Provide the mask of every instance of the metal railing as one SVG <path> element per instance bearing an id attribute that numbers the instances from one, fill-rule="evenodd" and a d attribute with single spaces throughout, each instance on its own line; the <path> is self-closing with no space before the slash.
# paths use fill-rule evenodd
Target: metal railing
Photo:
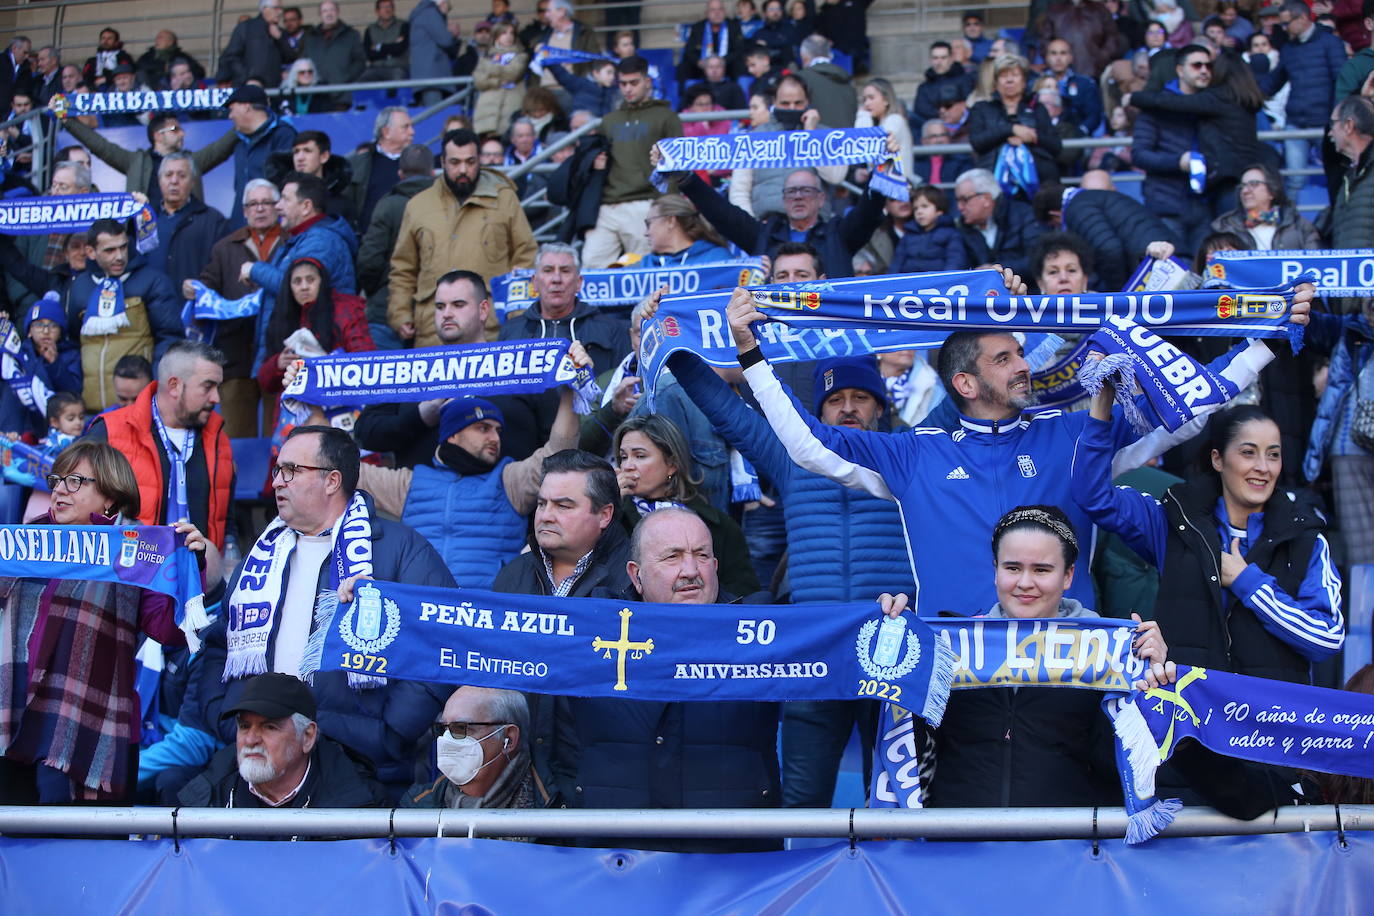
<path id="1" fill-rule="evenodd" d="M 337 838 L 530 836 L 551 839 L 584 837 L 767 838 L 800 837 L 816 838 L 980 840 L 1103 839 L 1124 837 L 1128 815 L 1122 808 L 824 809 L 611 810 L 573 809 L 308 809 L 118 808 L 33 806 L 0 808 L 0 833 L 32 835 L 137 836 L 333 837 Z M 1295 806 L 1281 808 L 1250 821 L 1236 820 L 1206 808 L 1185 808 L 1162 834 L 1167 837 L 1229 836 L 1327 831 L 1374 831 L 1374 806 Z"/>

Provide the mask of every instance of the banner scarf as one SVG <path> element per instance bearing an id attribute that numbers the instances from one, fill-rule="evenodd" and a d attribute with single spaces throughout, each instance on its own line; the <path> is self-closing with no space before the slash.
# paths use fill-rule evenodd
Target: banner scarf
<path id="1" fill-rule="evenodd" d="M 872 189 L 892 199 L 909 200 L 909 187 L 906 177 L 887 151 L 887 132 L 881 127 L 825 128 L 811 130 L 771 131 L 668 138 L 657 142 L 661 161 L 650 178 L 661 191 L 666 189 L 665 173 L 685 171 L 778 168 L 798 169 L 832 165 L 864 164 L 873 168 Z"/>
<path id="2" fill-rule="evenodd" d="M 135 216 L 139 222 L 137 249 L 141 254 L 156 247 L 155 218 L 151 210 L 128 193 L 112 192 L 17 198 L 0 201 L 0 232 L 23 235 L 85 233 L 97 219 L 125 220 Z M 146 242 L 147 226 L 151 223 L 153 230 L 151 247 Z"/>
<path id="3" fill-rule="evenodd" d="M 201 322 L 216 322 L 257 316 L 261 310 L 262 290 L 258 290 L 240 299 L 229 300 L 197 280 L 190 280 L 196 295 L 194 300 L 188 300 L 182 311 L 182 325 L 187 331 L 188 337 L 195 333 L 203 339 L 213 339 L 214 327 Z"/>
<path id="4" fill-rule="evenodd" d="M 1109 707 L 1121 746 L 1125 749 L 1136 795 L 1153 796 L 1156 769 L 1172 755 L 1183 738 L 1192 738 L 1216 753 L 1269 765 L 1374 779 L 1374 696 L 1179 665 L 1175 683 L 1112 701 Z"/>
<path id="5" fill-rule="evenodd" d="M 1152 292 L 1179 288 L 1189 272 L 1188 266 L 1175 257 L 1160 259 L 1145 257 L 1122 288 L 1124 292 L 1131 293 Z M 1264 286 L 1273 284 L 1262 283 L 1242 285 Z"/>
<path id="6" fill-rule="evenodd" d="M 559 695 L 666 701 L 776 701 L 893 697 L 936 724 L 944 713 L 953 658 L 949 645 L 909 613 L 887 627 L 874 602 L 788 606 L 654 604 L 606 599 L 504 594 L 468 589 L 438 589 L 379 581 L 359 583 L 354 603 L 329 628 L 320 668 Z"/>
<path id="7" fill-rule="evenodd" d="M 578 412 L 586 414 L 602 395 L 589 367 L 575 368 L 567 354 L 570 342 L 560 339 L 510 341 L 386 351 L 367 351 L 309 358 L 299 361 L 300 369 L 282 394 L 284 408 L 302 413 L 301 404 L 330 406 L 422 401 L 427 399 L 541 391 L 570 383 L 575 388 Z"/>
<path id="8" fill-rule="evenodd" d="M 32 489 L 41 492 L 50 492 L 46 478 L 52 471 L 53 464 L 61 448 L 39 449 L 18 440 L 12 441 L 6 440 L 0 443 L 0 464 L 33 478 Z M 50 431 L 50 436 L 56 434 Z"/>
<path id="9" fill-rule="evenodd" d="M 1341 297 L 1374 297 L 1374 249 L 1346 249 L 1342 250 L 1251 251 L 1217 251 L 1208 256 L 1204 279 L 1220 281 L 1232 287 L 1258 287 L 1290 282 L 1306 274 L 1313 274 L 1318 295 Z"/>
<path id="10" fill-rule="evenodd" d="M 47 402 L 52 393 L 37 373 L 34 357 L 24 350 L 19 332 L 7 317 L 0 315 L 0 378 L 8 384 L 23 405 L 45 420 Z"/>
<path id="11" fill-rule="evenodd" d="M 1028 199 L 1033 198 L 1039 187 L 1038 173 L 1031 153 L 1024 145 L 1003 144 L 999 151 L 994 168 L 994 178 L 1006 194 L 1013 195 L 1020 189 Z"/>
<path id="12" fill-rule="evenodd" d="M 742 258 L 736 260 L 703 264 L 595 270 L 585 270 L 581 273 L 582 283 L 578 296 L 580 300 L 602 308 L 633 306 L 662 286 L 667 286 L 671 295 L 691 294 L 712 289 L 732 289 L 736 286 L 752 286 L 764 283 L 765 274 L 758 258 Z M 492 279 L 491 290 L 493 305 L 501 321 L 505 321 L 509 313 L 528 309 L 539 298 L 532 281 L 533 269 L 518 269 Z"/>
<path id="13" fill-rule="evenodd" d="M 268 649 L 276 624 L 276 616 L 285 594 L 285 579 L 290 558 L 294 552 L 298 533 L 277 517 L 253 545 L 245 559 L 233 592 L 227 597 L 227 655 L 223 676 L 225 682 L 268 672 Z M 301 662 L 301 675 L 318 670 L 325 632 L 336 612 L 338 583 L 354 575 L 372 575 L 372 517 L 368 503 L 360 491 L 355 493 L 333 529 L 333 546 L 325 563 L 328 574 L 314 604 L 312 628 Z M 386 680 L 374 677 L 349 675 L 350 685 L 361 688 L 383 686 Z"/>
<path id="14" fill-rule="evenodd" d="M 1031 374 L 1032 389 L 1036 396 L 1035 409 L 1063 408 L 1076 403 L 1087 397 L 1088 393 L 1080 382 L 1079 373 L 1086 361 L 1090 349 L 1087 336 L 1083 336 L 1081 340 L 1065 355 Z M 1063 342 L 1063 338 L 1052 334 L 1045 336 L 1046 340 Z M 1031 353 L 1026 353 L 1026 360 L 1033 368 L 1036 364 Z"/>
<path id="15" fill-rule="evenodd" d="M 1122 316 L 1166 333 L 1211 336 L 1275 338 L 1287 336 L 1295 352 L 1301 347 L 1302 328 L 1287 321 L 1294 290 L 1292 285 L 1254 290 L 1192 290 L 1133 294 L 1126 293 L 1008 296 L 974 286 L 972 294 L 933 295 L 903 290 L 913 279 L 887 276 L 888 288 L 869 291 L 840 289 L 828 281 L 751 289 L 757 308 L 773 319 L 795 327 L 914 329 L 983 329 L 1003 331 L 1025 330 L 1095 332 L 1109 315 Z M 720 300 L 723 307 L 728 301 L 728 293 Z"/>
<path id="16" fill-rule="evenodd" d="M 200 644 L 194 632 L 210 624 L 203 603 L 201 576 L 194 554 L 184 546 L 184 537 L 169 526 L 113 525 L 84 526 L 52 525 L 0 525 L 0 576 L 106 582 L 133 585 L 173 597 L 176 623 L 183 629 L 193 652 Z"/>
<path id="17" fill-rule="evenodd" d="M 949 641 L 956 656 L 952 689 L 1033 686 L 1062 686 L 1106 691 L 1109 703 L 1132 691 L 1134 682 L 1144 676 L 1145 663 L 1131 652 L 1136 623 L 1104 618 L 1061 618 L 1024 620 L 989 618 L 922 618 L 938 635 Z M 882 705 L 878 730 L 878 745 L 874 755 L 870 807 L 922 808 L 931 760 L 922 758 L 927 736 L 916 729 L 913 717 L 898 701 Z M 1152 788 L 1146 797 L 1139 797 L 1119 739 L 1116 754 L 1121 769 L 1125 804 L 1129 813 L 1127 843 L 1135 844 L 1151 838 L 1169 824 L 1180 806 L 1176 800 L 1155 801 Z"/>
<path id="18" fill-rule="evenodd" d="M 1110 315 L 1099 330 L 1085 341 L 1090 349 L 1105 354 L 1101 360 L 1084 360 L 1078 372 L 1078 378 L 1087 393 L 1097 395 L 1106 380 L 1114 380 L 1117 402 L 1136 431 L 1142 435 L 1160 426 L 1174 432 L 1205 410 L 1223 405 L 1238 394 L 1237 386 L 1160 338 L 1150 329 L 1123 318 Z M 1143 395 L 1144 411 L 1134 395 L 1137 385 Z"/>
<path id="19" fill-rule="evenodd" d="M 552 64 L 569 65 L 585 64 L 614 59 L 603 54 L 576 50 L 551 47 L 546 45 L 536 50 L 531 58 L 529 69 L 541 76 L 545 67 Z"/>
<path id="20" fill-rule="evenodd" d="M 222 109 L 233 92 L 233 88 L 213 88 L 209 89 L 148 90 L 97 92 L 67 95 L 60 93 L 53 96 L 47 107 L 59 118 L 78 115 L 122 112 L 136 113 L 164 111 L 209 110 Z"/>

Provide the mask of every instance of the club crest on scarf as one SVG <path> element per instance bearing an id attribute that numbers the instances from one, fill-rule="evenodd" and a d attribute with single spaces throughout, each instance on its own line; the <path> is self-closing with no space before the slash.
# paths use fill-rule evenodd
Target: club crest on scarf
<path id="1" fill-rule="evenodd" d="M 393 642 L 400 630 L 401 618 L 399 606 L 392 599 L 383 599 L 376 586 L 366 583 L 360 583 L 357 589 L 357 599 L 345 613 L 339 627 L 340 638 L 357 652 L 369 655 L 375 655 L 383 651 Z M 385 673 L 385 660 L 375 671 L 380 674 Z"/>
<path id="2" fill-rule="evenodd" d="M 860 627 L 855 647 L 860 666 L 872 678 L 884 682 L 903 677 L 913 671 L 919 663 L 921 655 L 919 637 L 913 632 L 908 632 L 906 617 L 884 619 L 881 623 L 876 620 L 868 621 Z M 876 633 L 878 641 L 876 651 L 871 647 Z M 883 694 L 892 692 L 890 686 L 884 684 L 888 689 Z"/>

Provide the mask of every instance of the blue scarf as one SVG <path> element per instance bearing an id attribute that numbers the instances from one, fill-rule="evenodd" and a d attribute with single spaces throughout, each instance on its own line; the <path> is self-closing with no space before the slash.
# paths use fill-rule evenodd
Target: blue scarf
<path id="1" fill-rule="evenodd" d="M 8 318 L 0 315 L 0 378 L 8 384 L 23 405 L 41 417 L 46 418 L 46 404 L 52 393 L 39 375 L 35 356 L 24 348 L 18 332 Z"/>
<path id="2" fill-rule="evenodd" d="M 665 701 L 778 701 L 885 697 L 901 702 L 934 724 L 943 716 L 953 659 L 948 646 L 937 640 L 929 627 L 909 614 L 887 626 L 873 602 L 795 606 L 701 605 L 652 604 L 608 599 L 511 595 L 466 589 L 438 589 L 378 581 L 359 584 L 354 604 L 336 617 L 325 643 L 321 667 L 453 684 L 465 684 L 559 695 Z"/>
<path id="3" fill-rule="evenodd" d="M 20 198 L 0 201 L 0 233 L 25 235 L 85 233 L 96 220 L 107 219 L 123 221 L 132 217 L 141 217 L 145 220 L 155 219 L 150 209 L 133 198 L 131 194 L 122 193 L 92 193 Z M 137 251 L 144 252 L 148 251 L 140 237 Z"/>
<path id="4" fill-rule="evenodd" d="M 5 477 L 7 481 L 22 484 L 40 492 L 50 492 L 45 477 L 52 472 L 52 466 L 57 456 L 64 447 L 75 440 L 71 437 L 64 437 L 66 442 L 50 443 L 48 448 L 41 450 L 18 440 L 0 442 L 0 461 L 6 469 Z M 49 441 L 56 433 L 50 430 Z"/>
<path id="5" fill-rule="evenodd" d="M 216 322 L 257 316 L 261 310 L 262 289 L 235 300 L 229 300 L 197 280 L 190 280 L 196 294 L 194 300 L 188 300 L 182 311 L 182 323 L 189 337 L 196 335 L 201 339 L 213 340 Z"/>
<path id="6" fill-rule="evenodd" d="M 1160 260 L 1146 257 L 1141 262 L 1123 287 L 1123 292 L 1138 293 L 1158 291 L 1178 288 L 1182 280 L 1188 276 L 1189 267 L 1176 257 Z M 1261 287 L 1276 285 L 1276 283 L 1252 284 Z"/>
<path id="7" fill-rule="evenodd" d="M 1036 409 L 1063 408 L 1083 400 L 1088 394 L 1081 383 L 1079 374 L 1090 350 L 1088 337 L 1084 337 L 1064 356 L 1031 373 L 1032 388 L 1036 396 Z M 1028 363 L 1034 368 L 1035 362 L 1029 352 L 1026 357 Z M 1046 335 L 1047 338 L 1062 341 L 1057 335 Z"/>
<path id="8" fill-rule="evenodd" d="M 738 260 L 700 264 L 594 270 L 585 270 L 581 273 L 582 286 L 578 294 L 580 300 L 602 308 L 632 306 L 654 292 L 661 286 L 668 286 L 670 295 L 694 294 L 701 291 L 761 284 L 765 277 L 758 258 L 743 258 Z M 491 279 L 491 295 L 495 310 L 502 321 L 512 312 L 528 309 L 539 299 L 532 281 L 534 270 L 518 269 Z"/>
<path id="9" fill-rule="evenodd" d="M 128 584 L 162 593 L 175 599 L 175 620 L 184 631 L 194 652 L 200 644 L 194 633 L 210 622 L 204 610 L 200 572 L 194 555 L 184 546 L 184 537 L 168 526 L 116 525 L 81 526 L 65 525 L 0 525 L 0 576 L 21 578 L 64 579 Z"/>
<path id="10" fill-rule="evenodd" d="M 69 95 L 55 94 L 48 106 L 59 119 L 75 115 L 223 109 L 233 92 L 233 88 L 212 88 L 210 89 L 110 91 Z"/>
<path id="11" fill-rule="evenodd" d="M 584 64 L 615 59 L 603 54 L 570 49 L 566 49 L 544 46 L 536 51 L 531 58 L 530 69 L 538 74 L 542 74 L 544 67 L 551 64 L 570 65 Z"/>
<path id="12" fill-rule="evenodd" d="M 1204 277 L 1209 280 L 1221 281 L 1233 287 L 1256 287 L 1291 282 L 1306 275 L 1313 275 L 1318 295 L 1338 297 L 1374 297 L 1374 249 L 1348 249 L 1344 250 L 1284 251 L 1218 251 L 1209 255 Z"/>
<path id="13" fill-rule="evenodd" d="M 296 412 L 301 404 L 329 406 L 422 401 L 434 398 L 535 392 L 567 384 L 574 386 L 579 412 L 587 413 L 602 395 L 588 367 L 576 368 L 567 356 L 569 341 L 558 339 L 541 340 L 519 340 L 394 351 L 370 351 L 306 358 L 291 384 L 283 392 L 283 406 Z"/>
<path id="14" fill-rule="evenodd" d="M 1027 198 L 1033 197 L 1039 187 L 1038 175 L 1032 154 L 1025 145 L 1005 143 L 1000 147 L 994 168 L 994 177 L 1007 195 L 1014 195 L 1021 190 Z"/>
<path id="15" fill-rule="evenodd" d="M 1112 316 L 1086 342 L 1088 348 L 1105 354 L 1102 360 L 1083 362 L 1078 371 L 1078 380 L 1089 394 L 1096 395 L 1108 378 L 1115 382 L 1116 400 L 1136 431 L 1142 435 L 1159 426 L 1175 431 L 1202 413 L 1225 404 L 1238 393 L 1238 387 L 1223 376 L 1216 374 L 1155 334 L 1152 330 L 1123 318 Z M 1132 394 L 1138 384 L 1143 396 L 1144 409 Z"/>
<path id="16" fill-rule="evenodd" d="M 663 139 L 657 143 L 662 160 L 650 178 L 661 191 L 666 189 L 665 173 L 684 171 L 772 168 L 798 169 L 832 165 L 866 164 L 874 168 L 873 189 L 895 199 L 908 200 L 906 178 L 887 152 L 887 133 L 882 127 L 866 127 L 756 132 Z"/>

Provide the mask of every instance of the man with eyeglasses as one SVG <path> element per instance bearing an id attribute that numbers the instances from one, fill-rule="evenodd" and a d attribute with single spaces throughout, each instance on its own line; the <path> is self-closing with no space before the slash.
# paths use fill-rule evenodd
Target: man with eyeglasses
<path id="1" fill-rule="evenodd" d="M 528 742 L 529 712 L 525 696 L 516 691 L 463 685 L 448 698 L 439 721 L 433 725 L 436 763 L 440 777 L 415 784 L 402 800 L 401 807 L 430 808 L 545 808 L 550 796 L 544 784 L 533 772 Z"/>
<path id="2" fill-rule="evenodd" d="M 913 184 L 933 184 L 938 185 L 943 182 L 949 182 L 963 172 L 972 167 L 972 158 L 966 154 L 953 153 L 928 156 L 919 156 L 915 158 L 912 178 Z M 921 127 L 920 144 L 926 146 L 951 144 L 962 141 L 953 139 L 949 127 L 943 119 L 937 117 L 926 121 Z M 963 105 L 962 98 L 958 104 Z"/>
<path id="3" fill-rule="evenodd" d="M 435 588 L 455 588 L 455 581 L 435 549 L 411 527 L 380 516 L 370 495 L 358 488 L 360 452 L 348 433 L 330 426 L 296 426 L 284 442 L 270 478 L 279 515 L 248 550 L 226 583 L 223 616 L 205 632 L 206 667 L 199 707 L 183 713 L 182 720 L 208 723 L 226 744 L 235 741 L 234 724 L 221 720 L 221 712 L 236 709 L 251 675 L 270 671 L 299 677 L 312 672 L 320 730 L 373 761 L 390 800 L 396 800 L 412 782 L 412 747 L 438 717 L 451 687 L 319 669 L 318 651 L 312 645 L 352 597 L 351 582 L 356 575 Z"/>
<path id="4" fill-rule="evenodd" d="M 1158 109 L 1141 111 L 1133 130 L 1132 162 L 1146 172 L 1142 188 L 1143 201 L 1167 226 L 1172 236 L 1167 240 L 1183 251 L 1193 252 L 1210 229 L 1212 214 L 1207 199 L 1190 188 L 1190 165 L 1198 145 L 1196 117 Z M 1212 84 L 1211 52 L 1201 45 L 1191 44 L 1179 50 L 1175 58 L 1175 78 L 1165 85 L 1164 90 L 1186 96 L 1201 92 Z"/>
<path id="5" fill-rule="evenodd" d="M 955 199 L 959 213 L 956 226 L 963 237 L 969 263 L 979 266 L 1000 264 L 1023 276 L 1030 276 L 1030 251 L 1042 232 L 1031 206 L 1005 194 L 991 172 L 985 169 L 971 169 L 958 175 L 955 186 Z"/>
<path id="6" fill-rule="evenodd" d="M 1320 128 L 1335 101 L 1334 88 L 1347 59 L 1344 43 L 1340 37 L 1315 22 L 1312 10 L 1301 0 L 1288 0 L 1282 4 L 1280 16 L 1288 39 L 1279 50 L 1279 62 L 1277 68 L 1259 78 L 1260 87 L 1267 97 L 1273 96 L 1286 84 L 1291 87 L 1285 109 L 1288 128 Z M 1312 141 L 1307 139 L 1284 139 L 1285 167 L 1290 170 L 1308 168 Z M 1294 198 L 1308 181 L 1308 175 L 1290 175 L 1285 178 L 1289 195 Z"/>

